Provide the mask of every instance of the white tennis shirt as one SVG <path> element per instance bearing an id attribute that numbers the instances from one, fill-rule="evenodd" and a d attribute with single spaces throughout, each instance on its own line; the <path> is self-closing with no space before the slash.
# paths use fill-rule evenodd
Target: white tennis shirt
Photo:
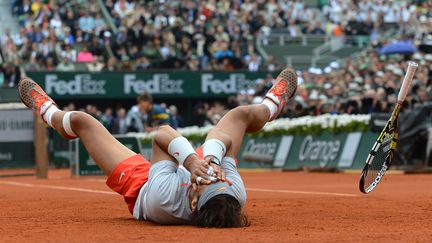
<path id="1" fill-rule="evenodd" d="M 190 208 L 188 194 L 189 188 L 191 184 L 190 177 L 190 173 L 183 167 L 178 167 L 177 164 L 171 161 L 165 160 L 153 164 L 150 170 L 149 178 L 147 182 L 141 189 L 134 207 L 133 215 L 135 219 L 142 219 L 147 220 L 161 224 L 187 224 L 190 220 L 192 212 Z M 226 156 L 221 163 L 221 167 L 225 172 L 226 178 L 233 182 L 232 188 L 236 198 L 243 207 L 246 200 L 246 193 L 243 181 L 237 170 L 236 164 L 234 159 Z"/>

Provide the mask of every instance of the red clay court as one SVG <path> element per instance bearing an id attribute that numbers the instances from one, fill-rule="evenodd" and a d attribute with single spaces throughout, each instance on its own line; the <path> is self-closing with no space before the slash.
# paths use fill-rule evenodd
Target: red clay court
<path id="1" fill-rule="evenodd" d="M 78 179 L 70 178 L 68 170 L 51 170 L 49 180 L 39 180 L 31 176 L 15 177 L 5 177 L 6 171 L 1 171 L 0 184 L 0 207 L 2 212 L 0 219 L 0 242 L 84 242 L 174 241 L 193 242 L 224 241 L 237 242 L 242 241 L 305 242 L 367 242 L 429 242 L 432 238 L 432 181 L 430 175 L 413 175 L 391 174 L 387 175 L 377 189 L 368 195 L 361 194 L 358 189 L 359 173 L 345 174 L 286 172 L 263 172 L 241 171 L 249 194 L 246 211 L 252 223 L 249 228 L 229 229 L 203 229 L 190 226 L 161 226 L 149 222 L 135 221 L 129 213 L 122 197 L 109 190 L 104 182 L 104 177 L 82 177 Z"/>

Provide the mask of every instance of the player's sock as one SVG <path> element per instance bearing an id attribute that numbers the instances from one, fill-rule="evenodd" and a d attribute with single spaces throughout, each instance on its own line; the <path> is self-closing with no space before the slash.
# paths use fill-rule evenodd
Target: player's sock
<path id="1" fill-rule="evenodd" d="M 262 104 L 267 105 L 265 106 L 269 109 L 270 115 L 268 120 L 272 120 L 271 119 L 278 111 L 278 107 L 274 102 L 269 99 L 265 98 L 262 103 Z"/>
<path id="2" fill-rule="evenodd" d="M 44 121 L 51 127 L 53 127 L 52 122 L 52 118 L 54 114 L 55 113 L 61 110 L 53 103 L 54 102 L 48 101 L 41 106 L 40 110 L 40 114 L 41 114 Z"/>

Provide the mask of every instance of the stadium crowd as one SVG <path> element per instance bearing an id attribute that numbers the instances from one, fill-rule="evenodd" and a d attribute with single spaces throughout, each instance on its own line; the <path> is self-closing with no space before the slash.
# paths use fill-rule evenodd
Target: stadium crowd
<path id="1" fill-rule="evenodd" d="M 196 1 L 151 1 L 109 0 L 103 1 L 113 21 L 113 26 L 104 17 L 96 0 L 13 0 L 13 13 L 19 18 L 20 32 L 14 35 L 9 29 L 0 37 L 3 62 L 1 69 L 5 86 L 14 86 L 21 77 L 21 66 L 27 71 L 74 71 L 77 63 L 82 63 L 88 71 L 136 71 L 163 68 L 197 71 L 202 70 L 214 70 L 231 71 L 242 68 L 252 71 L 261 70 L 274 71 L 284 67 L 271 58 L 265 61 L 257 52 L 256 43 L 258 36 L 264 45 L 270 32 L 283 32 L 294 37 L 304 35 L 340 36 L 345 35 L 368 35 L 371 40 L 369 49 L 355 59 L 347 58 L 342 65 L 336 62 L 323 69 L 314 68 L 298 71 L 299 79 L 298 94 L 283 115 L 287 117 L 328 113 L 369 113 L 379 111 L 388 111 L 396 98 L 396 92 L 405 70 L 405 56 L 381 56 L 375 49 L 382 44 L 380 38 L 386 25 L 396 24 L 401 36 L 419 44 L 428 39 L 432 42 L 432 4 L 427 1 L 345 1 L 331 0 L 320 8 L 309 8 L 303 1 L 253 0 L 233 1 L 226 0 Z M 227 110 L 241 104 L 260 102 L 262 97 L 271 86 L 274 77 L 270 74 L 257 81 L 256 89 L 243 90 L 236 96 L 229 97 L 226 103 L 217 102 L 213 103 L 204 102 L 196 104 L 195 119 L 192 124 L 186 124 L 177 112 L 177 108 L 168 104 L 157 104 L 158 114 L 169 115 L 168 122 L 175 126 L 215 124 Z M 142 111 L 136 106 L 128 110 L 124 108 L 109 108 L 102 112 L 92 104 L 82 109 L 98 118 L 114 133 L 124 133 L 128 131 L 149 131 L 154 125 L 148 115 L 154 111 Z M 417 52 L 411 57 L 422 64 L 416 75 L 413 91 L 407 103 L 409 107 L 430 100 L 432 85 L 432 54 Z M 71 104 L 65 109 L 72 109 L 75 104 Z"/>
<path id="2" fill-rule="evenodd" d="M 276 0 L 240 0 L 200 1 L 196 0 L 182 1 L 105 0 L 105 6 L 110 14 L 113 24 L 104 17 L 96 0 L 83 1 L 79 0 L 13 0 L 12 12 L 19 18 L 20 33 L 14 34 L 8 29 L 1 37 L 2 55 L 5 59 L 3 67 L 9 82 L 13 85 L 17 78 L 20 64 L 26 63 L 25 68 L 29 71 L 40 70 L 55 71 L 73 71 L 77 67 L 73 63 L 84 63 L 89 71 L 114 70 L 128 71 L 155 68 L 167 68 L 191 70 L 217 70 L 230 71 L 240 68 L 247 68 L 252 71 L 263 69 L 276 69 L 280 67 L 271 60 L 263 60 L 258 53 L 255 45 L 258 35 L 265 44 L 267 35 L 275 31 L 284 32 L 292 36 L 311 35 L 339 36 L 344 35 L 369 35 L 372 41 L 378 39 L 387 23 L 397 25 L 400 30 L 420 38 L 424 34 L 420 24 L 430 22 L 431 4 L 426 1 L 343 1 L 333 0 L 319 8 L 310 8 L 303 1 L 297 0 L 280 1 Z"/>

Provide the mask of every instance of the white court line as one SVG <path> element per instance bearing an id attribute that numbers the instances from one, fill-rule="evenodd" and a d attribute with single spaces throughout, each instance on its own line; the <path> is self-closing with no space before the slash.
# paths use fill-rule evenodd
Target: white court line
<path id="1" fill-rule="evenodd" d="M 69 191 L 73 191 L 84 192 L 101 194 L 118 195 L 117 193 L 109 191 L 99 190 L 87 189 L 83 188 L 71 187 L 58 186 L 42 185 L 35 184 L 23 183 L 8 181 L 0 181 L 0 184 L 25 187 L 36 188 L 41 188 L 52 189 Z"/>
<path id="2" fill-rule="evenodd" d="M 10 181 L 0 181 L 0 184 L 25 187 L 36 188 L 41 188 L 71 191 L 85 192 L 92 193 L 103 194 L 114 195 L 118 195 L 117 193 L 109 191 L 99 190 L 88 189 L 84 188 L 70 187 L 59 186 L 41 185 L 36 184 L 22 183 Z M 259 192 L 282 193 L 296 194 L 317 195 L 333 196 L 352 197 L 356 197 L 359 195 L 353 194 L 340 193 L 324 192 L 300 191 L 290 190 L 284 190 L 266 189 L 250 188 L 246 188 L 246 190 L 251 191 Z"/>
<path id="3" fill-rule="evenodd" d="M 318 195 L 333 196 L 352 197 L 358 197 L 358 195 L 356 194 L 336 193 L 328 192 L 320 192 L 306 191 L 286 190 L 265 189 L 251 188 L 246 188 L 247 191 L 263 192 L 280 193 L 299 194 Z"/>

